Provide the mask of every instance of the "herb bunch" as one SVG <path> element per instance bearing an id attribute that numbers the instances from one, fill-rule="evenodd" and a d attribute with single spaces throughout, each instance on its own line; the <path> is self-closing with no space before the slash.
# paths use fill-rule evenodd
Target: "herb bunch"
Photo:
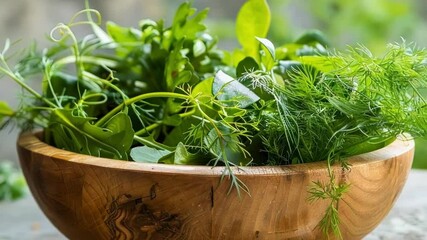
<path id="1" fill-rule="evenodd" d="M 337 183 L 330 166 L 337 163 L 345 169 L 350 168 L 345 158 L 384 147 L 403 134 L 408 132 L 413 137 L 424 136 L 427 130 L 425 101 L 420 93 L 427 85 L 426 51 L 405 43 L 389 45 L 388 51 L 381 57 L 375 57 L 364 47 L 349 48 L 346 52 L 334 52 L 330 50 L 324 36 L 317 31 L 310 31 L 294 42 L 275 47 L 266 37 L 270 23 L 270 12 L 265 0 L 251 0 L 243 5 L 236 20 L 236 35 L 242 47 L 231 52 L 221 50 L 216 47 L 217 39 L 209 34 L 203 22 L 207 15 L 207 10 L 198 12 L 188 3 L 181 4 L 176 13 L 171 26 L 166 27 L 163 21 L 141 20 L 137 27 L 124 27 L 108 21 L 104 30 L 100 27 L 101 19 L 99 12 L 88 7 L 75 15 L 68 24 L 60 24 L 51 31 L 52 47 L 41 51 L 31 48 L 28 55 L 12 69 L 7 62 L 8 40 L 0 56 L 0 72 L 18 83 L 27 93 L 18 110 L 14 111 L 4 102 L 0 102 L 0 121 L 6 118 L 3 124 L 15 119 L 23 129 L 34 126 L 43 127 L 46 142 L 60 148 L 94 156 L 148 163 L 179 164 L 198 164 L 224 167 L 224 176 L 230 179 L 230 190 L 249 191 L 234 173 L 239 166 L 296 164 L 326 160 L 330 181 L 326 183 L 317 182 L 309 189 L 311 201 L 322 199 L 330 200 L 330 205 L 320 225 L 326 234 L 332 231 L 339 236 L 338 201 L 348 188 L 347 184 Z M 79 39 L 72 29 L 80 25 L 91 27 L 93 33 Z M 38 93 L 28 85 L 27 80 L 34 77 L 42 80 L 42 92 Z"/>

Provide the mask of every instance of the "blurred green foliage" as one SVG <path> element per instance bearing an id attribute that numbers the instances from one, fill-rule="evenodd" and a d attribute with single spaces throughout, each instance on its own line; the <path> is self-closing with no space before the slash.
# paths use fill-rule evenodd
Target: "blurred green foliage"
<path id="1" fill-rule="evenodd" d="M 11 162 L 5 161 L 0 161 L 0 201 L 7 200 L 15 200 L 21 198 L 24 194 L 27 186 L 24 178 L 21 172 L 14 167 Z"/>
<path id="2" fill-rule="evenodd" d="M 318 29 L 325 33 L 330 39 L 332 46 L 341 49 L 347 45 L 353 45 L 359 43 L 365 45 L 375 53 L 382 53 L 385 49 L 386 43 L 400 41 L 402 37 L 409 41 L 416 41 L 419 29 L 423 27 L 423 16 L 416 10 L 426 4 L 418 0 L 409 0 L 405 1 L 391 0 L 311 0 L 307 1 L 289 0 L 285 1 L 279 0 L 271 0 L 273 5 L 272 10 L 276 18 L 276 23 L 272 23 L 271 36 L 274 40 L 287 39 L 291 35 L 299 34 L 308 28 Z M 285 12 L 289 14 L 282 14 Z"/>

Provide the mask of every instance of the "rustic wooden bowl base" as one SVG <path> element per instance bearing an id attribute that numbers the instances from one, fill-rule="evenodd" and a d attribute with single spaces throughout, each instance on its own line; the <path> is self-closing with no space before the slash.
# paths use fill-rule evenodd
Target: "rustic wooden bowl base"
<path id="1" fill-rule="evenodd" d="M 161 165 L 157 164 L 144 164 L 97 158 L 57 149 L 42 142 L 39 138 L 41 134 L 26 133 L 20 136 L 18 144 L 21 165 L 32 193 L 44 213 L 61 232 L 70 239 L 184 239 L 188 240 L 219 239 L 316 239 L 324 237 L 319 229 L 318 224 L 324 213 L 329 201 L 320 201 L 310 204 L 307 200 L 307 191 L 313 181 L 328 181 L 325 162 L 287 166 L 261 167 L 246 167 L 238 172 L 238 177 L 250 188 L 250 195 L 244 194 L 239 198 L 234 190 L 228 195 L 229 183 L 227 179 L 219 184 L 223 167 Z M 397 141 L 384 149 L 354 157 L 349 161 L 352 165 L 351 171 L 343 172 L 340 167 L 333 168 L 339 180 L 351 183 L 350 189 L 339 205 L 339 213 L 342 221 L 340 225 L 344 239 L 360 239 L 374 229 L 387 214 L 401 191 L 411 167 L 414 145 L 413 141 Z"/>

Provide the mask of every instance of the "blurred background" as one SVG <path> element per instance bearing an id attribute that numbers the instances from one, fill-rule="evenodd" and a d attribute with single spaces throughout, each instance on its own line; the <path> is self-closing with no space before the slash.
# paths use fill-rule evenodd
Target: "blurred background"
<path id="1" fill-rule="evenodd" d="M 381 54 L 388 42 L 400 42 L 402 37 L 408 42 L 416 42 L 419 47 L 427 47 L 424 41 L 427 35 L 427 1 L 421 0 L 311 0 L 304 1 L 294 0 L 269 0 L 273 16 L 269 39 L 278 45 L 295 39 L 306 30 L 313 29 L 318 29 L 324 32 L 331 42 L 331 46 L 339 50 L 348 45 L 363 44 L 377 54 Z M 33 41 L 37 41 L 39 47 L 48 46 L 47 36 L 52 28 L 58 23 L 68 21 L 74 13 L 84 8 L 84 1 L 52 0 L 0 0 L 0 47 L 8 37 L 14 43 L 13 52 L 19 53 Z M 129 26 L 137 26 L 138 21 L 143 18 L 160 19 L 165 19 L 166 23 L 170 22 L 176 7 L 182 1 L 162 0 L 125 0 L 117 1 L 89 0 L 90 5 L 101 12 L 104 20 L 108 19 L 122 25 Z M 220 48 L 232 49 L 238 43 L 234 38 L 234 20 L 238 10 L 245 0 L 226 1 L 222 0 L 211 1 L 205 0 L 194 0 L 194 6 L 199 9 L 210 7 L 208 26 L 212 33 L 220 37 Z M 16 129 L 8 128 L 0 133 L 0 161 L 11 161 L 16 164 L 17 160 L 15 148 L 16 137 L 18 133 Z M 19 88 L 3 77 L 0 81 L 0 100 L 12 102 L 14 106 L 18 105 Z M 416 156 L 414 167 L 421 168 L 427 168 L 427 140 L 418 140 Z"/>

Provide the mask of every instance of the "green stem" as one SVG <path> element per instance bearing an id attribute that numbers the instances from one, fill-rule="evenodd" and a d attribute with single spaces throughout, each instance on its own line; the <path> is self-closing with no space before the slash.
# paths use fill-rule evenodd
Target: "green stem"
<path id="1" fill-rule="evenodd" d="M 0 67 L 0 71 L 7 75 L 28 92 L 37 98 L 44 102 L 48 105 L 53 108 L 57 108 L 58 106 L 53 103 L 46 98 L 41 95 L 25 83 L 23 82 L 21 78 L 20 78 L 8 69 L 5 69 Z"/>
<path id="2" fill-rule="evenodd" d="M 150 93 L 142 94 L 126 100 L 122 103 L 103 116 L 95 125 L 96 126 L 100 126 L 102 125 L 110 119 L 117 113 L 126 106 L 128 106 L 134 103 L 145 99 L 154 98 L 174 98 L 186 100 L 190 100 L 192 98 L 187 95 L 177 93 L 169 92 L 152 92 Z"/>
<path id="3" fill-rule="evenodd" d="M 165 145 L 152 140 L 145 139 L 145 138 L 134 135 L 134 140 L 141 143 L 142 144 L 146 146 L 151 147 L 158 149 L 163 150 L 173 151 L 173 149 L 171 149 L 171 147 Z"/>
<path id="4" fill-rule="evenodd" d="M 139 136 L 140 135 L 147 133 L 162 125 L 162 121 L 160 121 L 152 124 L 136 132 L 135 135 Z M 192 115 L 196 112 L 194 108 L 189 111 L 178 115 L 182 118 L 187 117 Z"/>

